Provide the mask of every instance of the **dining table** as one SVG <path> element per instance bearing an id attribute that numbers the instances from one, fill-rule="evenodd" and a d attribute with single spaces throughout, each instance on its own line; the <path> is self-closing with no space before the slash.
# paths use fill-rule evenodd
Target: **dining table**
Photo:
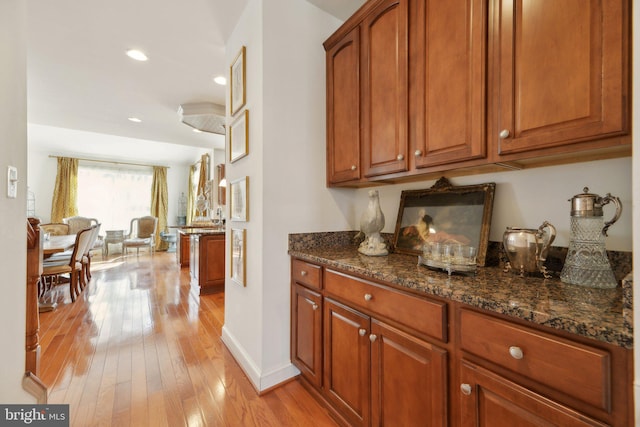
<path id="1" fill-rule="evenodd" d="M 43 258 L 47 258 L 56 253 L 64 252 L 68 250 L 73 248 L 76 239 L 76 235 L 75 234 L 71 235 L 52 235 L 44 239 L 43 244 Z"/>

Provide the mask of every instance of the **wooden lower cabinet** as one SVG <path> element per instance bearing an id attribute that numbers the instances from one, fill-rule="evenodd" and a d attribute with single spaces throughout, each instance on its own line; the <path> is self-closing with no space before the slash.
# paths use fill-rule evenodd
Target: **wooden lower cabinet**
<path id="1" fill-rule="evenodd" d="M 331 268 L 294 259 L 292 263 L 292 363 L 300 369 L 302 382 L 330 411 L 340 424 L 354 426 L 452 426 L 456 427 L 547 426 L 612 426 L 625 427 L 633 425 L 633 351 L 618 346 L 558 331 L 518 319 L 475 308 L 465 304 L 412 293 L 384 283 L 365 280 Z M 422 323 L 425 318 L 435 326 L 430 328 Z M 407 311 L 416 320 L 409 323 Z"/>
<path id="2" fill-rule="evenodd" d="M 370 340 L 371 344 L 371 426 L 426 426 L 438 427 L 447 425 L 447 352 L 439 348 L 379 321 L 372 319 Z"/>
<path id="3" fill-rule="evenodd" d="M 322 297 L 320 293 L 311 290 L 297 283 L 294 283 L 292 297 L 292 333 L 291 337 L 292 361 L 298 367 L 305 378 L 316 387 L 321 387 L 322 382 Z"/>
<path id="4" fill-rule="evenodd" d="M 184 268 L 189 267 L 190 259 L 190 234 L 184 233 L 179 230 L 178 235 L 176 253 L 177 261 L 180 267 L 180 268 Z"/>
<path id="5" fill-rule="evenodd" d="M 369 394 L 370 372 L 370 321 L 369 317 L 357 311 L 329 299 L 325 299 L 324 312 L 324 392 L 326 397 L 335 408 L 354 426 L 370 426 L 370 401 Z"/>
<path id="6" fill-rule="evenodd" d="M 192 234 L 191 239 L 190 270 L 192 291 L 198 295 L 207 294 L 224 291 L 225 277 L 225 233 L 217 233 L 215 234 Z"/>
<path id="7" fill-rule="evenodd" d="M 492 427 L 561 426 L 566 427 L 603 426 L 607 425 L 549 399 L 492 372 L 468 362 L 462 361 L 461 366 L 461 386 L 460 427 Z"/>
<path id="8" fill-rule="evenodd" d="M 328 400 L 353 426 L 447 426 L 447 352 L 426 342 L 349 307 L 327 298 L 325 302 L 325 345 L 324 390 Z"/>

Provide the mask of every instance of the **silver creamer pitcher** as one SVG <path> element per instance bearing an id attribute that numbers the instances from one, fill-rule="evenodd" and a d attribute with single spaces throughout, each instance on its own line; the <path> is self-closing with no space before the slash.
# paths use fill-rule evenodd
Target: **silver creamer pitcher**
<path id="1" fill-rule="evenodd" d="M 622 206 L 619 198 L 607 193 L 605 197 L 590 193 L 588 187 L 585 187 L 582 193 L 575 196 L 571 199 L 570 240 L 566 259 L 560 277 L 562 282 L 597 288 L 613 288 L 618 286 L 606 253 L 605 240 L 608 228 L 619 219 L 622 212 Z M 605 224 L 603 216 L 603 206 L 611 202 L 617 207 L 613 218 Z"/>
<path id="2" fill-rule="evenodd" d="M 522 276 L 527 273 L 541 272 L 546 279 L 552 277 L 548 273 L 544 264 L 548 250 L 556 235 L 556 228 L 546 220 L 538 229 L 531 229 L 511 227 L 507 227 L 503 235 L 503 246 L 508 258 L 508 262 L 505 266 L 505 271 L 514 270 Z"/>

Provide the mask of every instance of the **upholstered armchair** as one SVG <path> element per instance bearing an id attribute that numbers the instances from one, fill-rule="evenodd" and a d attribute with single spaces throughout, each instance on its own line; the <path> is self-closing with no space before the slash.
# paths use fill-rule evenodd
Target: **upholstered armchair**
<path id="1" fill-rule="evenodd" d="M 128 235 L 124 238 L 123 247 L 126 255 L 128 248 L 136 248 L 136 252 L 139 253 L 140 248 L 148 247 L 152 255 L 155 248 L 155 238 L 158 222 L 158 218 L 153 216 L 143 216 L 145 217 L 133 218 L 131 222 Z"/>

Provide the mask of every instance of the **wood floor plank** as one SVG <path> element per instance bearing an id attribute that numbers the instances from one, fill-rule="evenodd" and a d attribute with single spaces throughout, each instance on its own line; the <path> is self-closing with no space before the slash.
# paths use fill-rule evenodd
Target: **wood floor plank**
<path id="1" fill-rule="evenodd" d="M 262 396 L 258 395 L 246 376 L 220 338 L 224 321 L 224 293 L 202 296 L 191 294 L 188 269 L 179 269 L 173 253 L 157 253 L 152 256 L 144 253 L 115 256 L 103 261 L 98 253 L 92 261 L 92 279 L 76 301 L 71 303 L 67 288 L 59 287 L 49 298 L 59 302 L 56 310 L 41 314 L 41 378 L 49 387 L 49 403 L 69 403 L 71 425 L 80 427 L 95 426 L 166 426 L 170 427 L 193 426 L 267 427 L 272 426 L 336 426 L 327 411 L 296 381 L 292 381 Z"/>

